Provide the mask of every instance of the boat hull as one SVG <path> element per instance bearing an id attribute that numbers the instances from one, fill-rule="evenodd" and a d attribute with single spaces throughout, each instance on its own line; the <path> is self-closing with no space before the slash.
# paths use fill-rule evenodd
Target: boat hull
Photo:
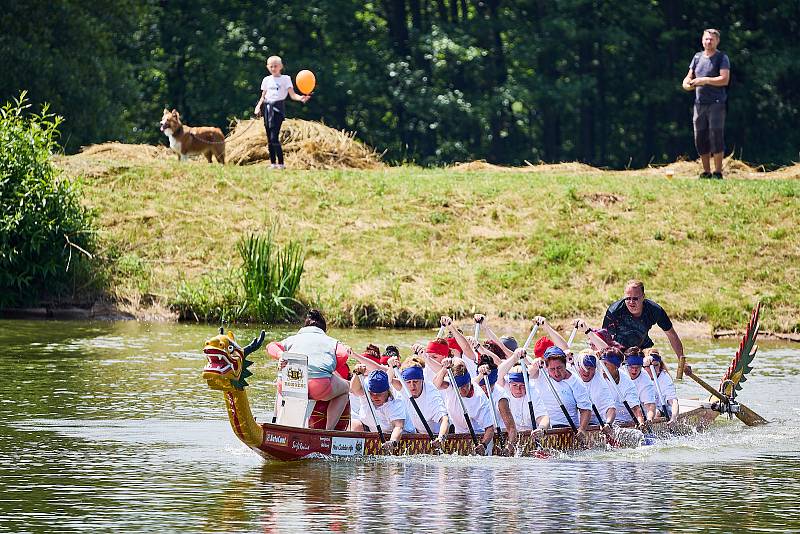
<path id="1" fill-rule="evenodd" d="M 250 447 L 266 459 L 288 461 L 319 457 L 349 457 L 384 456 L 388 454 L 382 447 L 377 434 L 369 432 L 333 431 L 292 427 L 269 423 L 262 423 L 263 439 L 261 445 Z M 517 449 L 517 456 L 550 457 L 553 452 L 605 448 L 608 444 L 605 435 L 595 426 L 588 429 L 586 443 L 579 445 L 571 429 L 567 428 L 546 430 L 545 436 L 535 442 L 530 439 L 530 432 L 521 433 L 520 445 Z M 681 400 L 681 412 L 678 417 L 677 429 L 668 429 L 665 419 L 657 419 L 652 425 L 653 435 L 666 436 L 678 434 L 689 434 L 705 430 L 720 413 L 711 409 L 710 404 L 691 400 Z M 429 437 L 425 434 L 403 434 L 395 455 L 432 455 L 440 453 L 431 447 Z M 442 450 L 445 454 L 472 455 L 472 442 L 469 434 L 450 434 L 445 441 Z"/>

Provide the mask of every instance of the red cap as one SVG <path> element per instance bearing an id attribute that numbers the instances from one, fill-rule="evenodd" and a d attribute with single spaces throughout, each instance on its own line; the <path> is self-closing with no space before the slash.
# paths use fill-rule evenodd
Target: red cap
<path id="1" fill-rule="evenodd" d="M 449 337 L 451 338 L 447 338 L 447 342 L 450 349 L 457 351 L 459 354 L 463 352 L 457 341 L 454 337 Z"/>
<path id="2" fill-rule="evenodd" d="M 437 354 L 444 357 L 448 357 L 450 352 L 449 346 L 435 341 L 430 341 L 426 348 L 426 352 L 430 353 Z"/>
<path id="3" fill-rule="evenodd" d="M 387 365 L 390 358 L 390 356 L 385 355 L 380 358 L 379 363 L 382 365 Z"/>
<path id="4" fill-rule="evenodd" d="M 540 338 L 534 345 L 534 355 L 539 358 L 544 356 L 545 351 L 550 347 L 554 346 L 554 342 L 549 339 L 549 338 L 545 336 Z"/>

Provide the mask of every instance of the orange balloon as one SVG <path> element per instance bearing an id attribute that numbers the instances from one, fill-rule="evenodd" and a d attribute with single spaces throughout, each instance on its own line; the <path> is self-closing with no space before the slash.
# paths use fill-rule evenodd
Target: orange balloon
<path id="1" fill-rule="evenodd" d="M 295 81 L 298 88 L 301 92 L 305 94 L 309 94 L 313 91 L 316 82 L 314 74 L 308 70 L 302 70 L 296 74 L 296 79 Z"/>

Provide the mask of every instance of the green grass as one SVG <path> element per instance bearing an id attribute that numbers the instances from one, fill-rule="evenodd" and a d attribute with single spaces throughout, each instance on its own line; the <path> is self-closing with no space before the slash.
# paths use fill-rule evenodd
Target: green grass
<path id="1" fill-rule="evenodd" d="M 241 266 L 235 245 L 240 238 L 279 225 L 278 244 L 300 241 L 307 255 L 299 296 L 303 302 L 320 306 L 339 325 L 431 326 L 442 313 L 465 315 L 476 311 L 513 318 L 541 314 L 549 317 L 600 316 L 608 303 L 620 296 L 626 279 L 640 277 L 645 281 L 648 295 L 663 305 L 674 319 L 706 321 L 721 329 L 742 326 L 756 300 L 763 299 L 769 304 L 762 325 L 771 330 L 791 331 L 800 325 L 800 235 L 795 226 L 800 210 L 800 182 L 783 180 L 667 180 L 630 171 L 575 175 L 525 172 L 460 172 L 403 167 L 376 171 L 270 171 L 264 168 L 209 165 L 202 163 L 157 162 L 144 166 L 131 166 L 85 179 L 86 203 L 98 209 L 103 238 L 121 251 L 122 273 L 133 272 L 132 278 L 115 277 L 115 292 L 122 297 L 137 292 L 163 296 L 167 304 L 185 311 L 195 300 L 208 318 L 215 308 L 229 310 L 242 295 L 214 284 L 234 284 L 232 273 Z"/>

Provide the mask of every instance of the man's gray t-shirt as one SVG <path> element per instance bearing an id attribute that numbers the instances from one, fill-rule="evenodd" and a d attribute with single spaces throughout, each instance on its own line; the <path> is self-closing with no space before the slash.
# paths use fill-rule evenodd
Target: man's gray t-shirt
<path id="1" fill-rule="evenodd" d="M 696 53 L 690 63 L 689 68 L 693 70 L 695 77 L 715 77 L 720 75 L 720 70 L 725 69 L 730 69 L 730 62 L 728 56 L 721 51 L 717 50 L 713 56 L 707 58 L 703 52 Z M 722 87 L 706 85 L 697 87 L 695 91 L 696 92 L 695 103 L 706 104 L 721 102 L 725 102 L 727 98 L 727 94 L 726 87 Z"/>

